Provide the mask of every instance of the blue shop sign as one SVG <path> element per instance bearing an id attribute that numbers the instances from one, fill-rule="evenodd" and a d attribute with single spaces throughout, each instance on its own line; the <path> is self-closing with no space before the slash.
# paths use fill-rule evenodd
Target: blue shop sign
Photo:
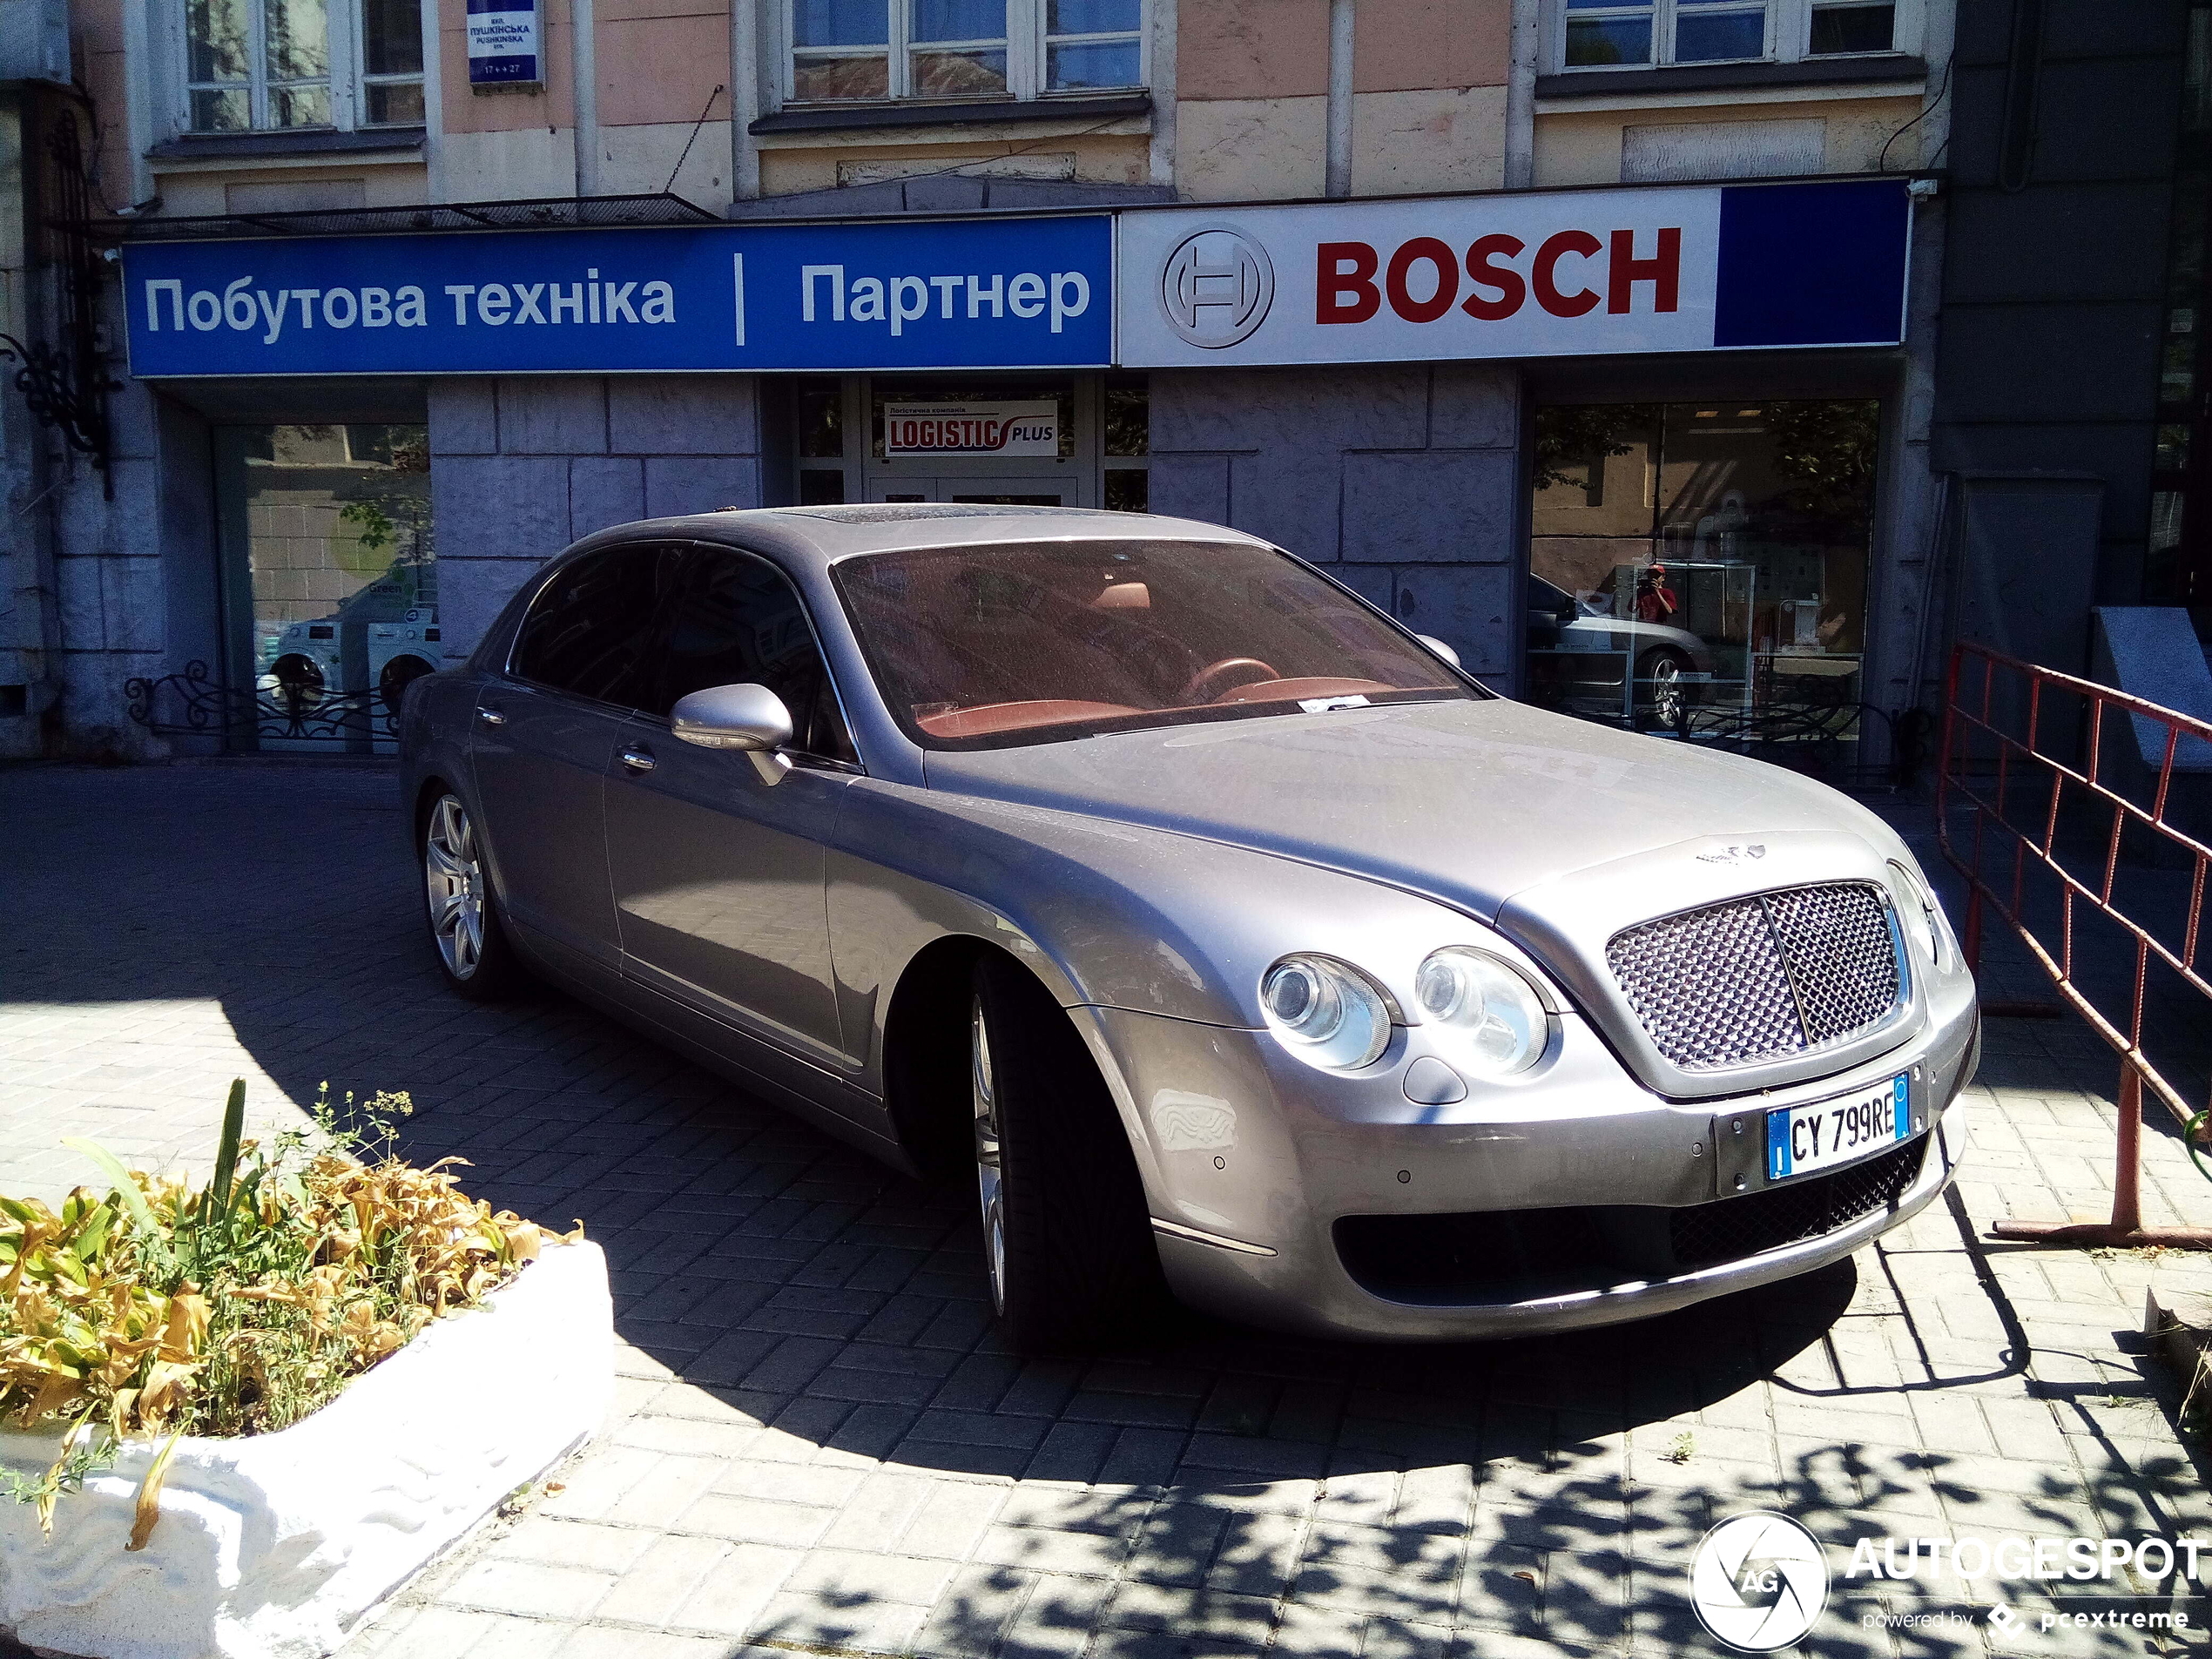
<path id="1" fill-rule="evenodd" d="M 144 244 L 125 248 L 124 264 L 132 372 L 145 378 L 257 375 L 1076 368 L 1108 366 L 1112 348 L 1112 227 L 1106 214 L 988 220 L 480 233 Z"/>

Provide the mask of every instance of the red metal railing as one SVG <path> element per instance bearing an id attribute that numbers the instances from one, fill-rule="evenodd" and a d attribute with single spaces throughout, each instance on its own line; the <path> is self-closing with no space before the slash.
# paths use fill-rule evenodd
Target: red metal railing
<path id="1" fill-rule="evenodd" d="M 2212 1031 L 2212 982 L 2198 962 L 2211 848 L 2168 819 L 2176 803 L 2176 757 L 2212 753 L 2212 725 L 2091 681 L 2054 671 L 1969 644 L 1959 644 L 1950 664 L 1937 802 L 1942 852 L 1970 884 L 1963 950 L 1978 972 L 1985 910 L 2008 924 L 2064 998 L 2120 1055 L 2119 1114 L 2112 1218 L 2099 1224 L 1998 1223 L 1996 1236 L 2067 1244 L 2212 1248 L 2212 1231 L 2142 1226 L 2139 1189 L 2141 1104 L 2146 1088 L 2177 1116 L 2195 1154 L 2212 1118 L 2144 1050 L 2153 972 L 2182 994 L 2187 1022 Z M 2083 934 L 2094 927 L 2132 954 L 2132 987 L 2103 1008 L 2082 976 L 2092 966 Z M 2144 857 L 2188 871 L 2183 907 L 2163 882 L 2143 876 Z M 1970 818 L 1972 836 L 1963 854 L 1954 837 Z M 2134 721 L 2134 743 L 2114 726 Z"/>

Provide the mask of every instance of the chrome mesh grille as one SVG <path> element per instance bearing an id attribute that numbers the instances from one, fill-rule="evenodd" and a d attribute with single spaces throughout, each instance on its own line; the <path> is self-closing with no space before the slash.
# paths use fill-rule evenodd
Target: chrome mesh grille
<path id="1" fill-rule="evenodd" d="M 1765 907 L 1790 970 L 1807 1038 L 1816 1046 L 1876 1023 L 1895 1006 L 1900 988 L 1897 957 L 1885 901 L 1871 885 L 1839 885 L 1784 890 L 1765 895 Z"/>
<path id="2" fill-rule="evenodd" d="M 1878 1023 L 1898 1005 L 1903 989 L 1887 904 L 1875 885 L 1846 883 L 1786 889 L 1683 912 L 1621 931 L 1608 943 L 1608 966 L 1662 1055 L 1685 1070 L 1715 1069 L 1778 1058 L 1849 1036 Z"/>

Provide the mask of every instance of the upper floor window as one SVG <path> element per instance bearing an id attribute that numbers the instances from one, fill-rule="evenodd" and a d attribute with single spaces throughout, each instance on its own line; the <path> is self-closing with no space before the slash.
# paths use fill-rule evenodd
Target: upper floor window
<path id="1" fill-rule="evenodd" d="M 421 0 L 185 0 L 185 126 L 201 133 L 421 125 L 424 116 Z"/>
<path id="2" fill-rule="evenodd" d="M 1790 62 L 1863 54 L 1885 54 L 1902 50 L 1898 0 L 1560 0 L 1559 65 L 1565 70 L 1633 68 L 1740 61 Z"/>
<path id="3" fill-rule="evenodd" d="M 798 102 L 900 98 L 1034 98 L 1042 95 L 1135 87 L 1143 84 L 1143 0 L 790 0 L 787 98 Z"/>

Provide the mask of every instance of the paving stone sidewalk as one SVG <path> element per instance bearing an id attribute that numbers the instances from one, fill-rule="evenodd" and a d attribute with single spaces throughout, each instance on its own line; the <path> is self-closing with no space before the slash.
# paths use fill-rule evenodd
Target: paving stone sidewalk
<path id="1" fill-rule="evenodd" d="M 388 772 L 226 762 L 136 770 L 0 769 L 0 1190 L 55 1195 L 91 1171 L 58 1142 L 87 1133 L 140 1160 L 195 1164 L 209 1157 L 224 1085 L 243 1074 L 260 1125 L 293 1121 L 317 1088 L 411 1090 L 410 1155 L 467 1157 L 480 1195 L 556 1224 L 582 1217 L 614 1265 L 622 1389 L 604 1438 L 524 1508 L 441 1562 L 357 1633 L 345 1659 L 598 1659 L 853 1652 L 956 1656 L 1716 1654 L 1687 1607 L 1684 1567 L 1705 1528 L 1739 1508 L 1781 1508 L 1811 1527 L 1839 1565 L 1860 1536 L 2212 1535 L 2203 1472 L 2173 1428 L 2177 1399 L 2133 1339 L 2146 1287 L 2212 1289 L 2200 1259 L 1997 1246 L 1978 1237 L 1996 1216 L 2101 1216 L 2108 1198 L 2112 1063 L 2074 1022 L 1996 1022 L 1972 1101 L 1973 1162 L 1954 1202 L 1824 1273 L 1632 1327 L 1512 1345 L 1376 1348 L 1285 1339 L 1190 1317 L 1139 1350 L 1048 1364 L 1010 1358 L 991 1337 L 968 1193 L 901 1180 L 560 996 L 476 1008 L 444 995 L 417 934 L 418 899 Z M 2011 1587 L 2023 1620 L 2006 1634 L 1951 1584 L 1838 1581 L 1808 1649 L 1824 1656 L 2161 1652 L 2161 1639 L 2107 1626 L 2041 1634 L 2036 1616 L 2082 1586 Z M 2149 1218 L 2212 1224 L 2212 1190 L 2154 1123 L 2145 1188 Z M 2064 1607 L 2212 1610 L 2160 1598 L 2064 1601 Z M 1972 1622 L 1900 1629 L 1869 1617 L 1956 1611 Z"/>

